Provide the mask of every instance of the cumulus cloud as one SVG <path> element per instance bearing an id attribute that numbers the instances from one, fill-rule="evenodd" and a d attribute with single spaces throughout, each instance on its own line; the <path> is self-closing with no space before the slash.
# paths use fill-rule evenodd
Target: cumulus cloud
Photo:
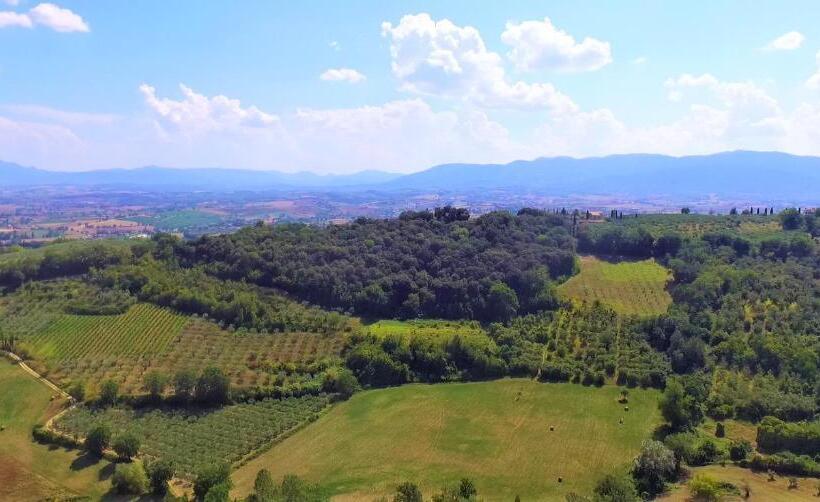
<path id="1" fill-rule="evenodd" d="M 80 32 L 86 32 L 90 31 L 88 24 L 84 21 L 82 17 L 69 10 L 50 3 L 41 3 L 28 11 L 28 13 L 19 13 L 8 11 L 4 11 L 0 12 L 0 28 L 14 26 L 30 28 L 36 25 L 41 25 L 61 33 Z M 5 1 L 10 5 L 17 5 L 17 2 L 11 2 Z"/>
<path id="2" fill-rule="evenodd" d="M 339 68 L 337 69 L 328 69 L 320 75 L 320 79 L 324 81 L 342 81 L 354 84 L 366 80 L 366 76 L 356 70 L 348 68 Z"/>
<path id="3" fill-rule="evenodd" d="M 478 30 L 470 26 L 459 26 L 446 19 L 435 22 L 427 13 L 404 16 L 396 27 L 389 22 L 382 23 L 382 35 L 390 40 L 391 65 L 393 73 L 400 81 L 403 90 L 420 94 L 465 100 L 487 106 L 517 108 L 545 108 L 554 112 L 567 112 L 578 108 L 572 100 L 549 83 L 529 83 L 521 81 L 512 82 L 507 78 L 502 59 L 497 53 L 488 50 Z"/>
<path id="4" fill-rule="evenodd" d="M 597 70 L 612 62 L 610 43 L 588 37 L 578 43 L 571 34 L 554 26 L 546 16 L 542 21 L 526 21 L 519 23 L 508 22 L 500 40 L 512 48 L 507 55 L 520 71 L 540 70 L 553 70 L 570 72 L 589 71 Z"/>
<path id="5" fill-rule="evenodd" d="M 806 37 L 802 33 L 795 31 L 791 31 L 776 38 L 767 44 L 764 48 L 764 50 L 771 51 L 795 50 L 801 47 Z"/>
<path id="6" fill-rule="evenodd" d="M 220 95 L 209 97 L 198 93 L 181 83 L 179 87 L 184 99 L 178 100 L 157 97 L 155 88 L 147 84 L 142 84 L 139 88 L 146 104 L 154 113 L 161 127 L 172 128 L 188 133 L 197 133 L 215 131 L 227 131 L 240 128 L 263 128 L 277 125 L 279 118 L 275 115 L 266 113 L 253 106 L 243 108 L 239 100 Z"/>
<path id="7" fill-rule="evenodd" d="M 27 15 L 9 11 L 0 11 L 0 28 L 11 27 L 18 27 L 31 28 L 33 25 L 31 18 Z"/>

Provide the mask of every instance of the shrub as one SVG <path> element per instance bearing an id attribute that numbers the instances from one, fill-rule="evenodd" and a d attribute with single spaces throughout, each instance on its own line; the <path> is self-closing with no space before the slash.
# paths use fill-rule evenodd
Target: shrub
<path id="1" fill-rule="evenodd" d="M 229 492 L 230 494 L 231 484 L 226 481 L 213 486 L 210 488 L 204 498 L 204 502 L 230 502 Z"/>
<path id="2" fill-rule="evenodd" d="M 701 502 L 717 502 L 723 497 L 723 490 L 721 484 L 716 480 L 704 474 L 697 474 L 689 481 L 689 490 L 694 500 Z"/>
<path id="3" fill-rule="evenodd" d="M 759 448 L 763 451 L 779 451 L 786 450 L 800 454 L 813 454 L 820 451 L 820 421 L 795 423 L 788 423 L 774 417 L 765 417 L 758 426 L 757 433 L 757 441 Z"/>
<path id="4" fill-rule="evenodd" d="M 751 443 L 746 440 L 740 440 L 738 441 L 733 441 L 730 445 L 729 450 L 730 458 L 735 461 L 740 461 L 746 459 L 753 449 Z"/>
<path id="5" fill-rule="evenodd" d="M 719 421 L 716 425 L 716 429 L 715 436 L 719 438 L 721 438 L 725 437 L 725 427 L 723 423 Z"/>
<path id="6" fill-rule="evenodd" d="M 92 429 L 88 434 L 85 441 L 85 446 L 87 450 L 99 456 L 102 456 L 105 449 L 109 446 L 111 439 L 111 430 L 107 425 L 103 424 Z"/>
<path id="7" fill-rule="evenodd" d="M 640 499 L 637 493 L 633 479 L 625 476 L 616 476 L 610 474 L 601 479 L 594 488 L 595 502 L 638 502 Z"/>
<path id="8" fill-rule="evenodd" d="M 168 488 L 168 482 L 173 478 L 175 471 L 173 464 L 169 461 L 165 460 L 158 460 L 148 465 L 147 469 L 153 493 L 158 495 L 162 495 L 166 493 Z"/>
<path id="9" fill-rule="evenodd" d="M 230 488 L 230 466 L 226 464 L 217 464 L 203 469 L 197 476 L 194 483 L 194 493 L 197 499 L 201 500 L 205 498 L 210 489 L 220 484 L 227 484 Z"/>
<path id="10" fill-rule="evenodd" d="M 674 453 L 662 443 L 657 441 L 645 441 L 642 446 L 641 452 L 635 460 L 633 467 L 633 473 L 638 489 L 651 495 L 657 494 L 663 491 L 666 482 L 674 480 L 677 473 Z"/>
<path id="11" fill-rule="evenodd" d="M 107 380 L 100 386 L 100 393 L 98 401 L 101 406 L 110 406 L 114 405 L 117 401 L 119 388 L 118 384 L 111 380 Z"/>
<path id="12" fill-rule="evenodd" d="M 416 484 L 411 482 L 404 482 L 397 487 L 393 502 L 422 502 L 423 500 L 422 493 Z"/>
<path id="13" fill-rule="evenodd" d="M 113 443 L 113 448 L 122 460 L 129 460 L 137 455 L 140 447 L 140 440 L 134 435 L 130 433 L 126 433 L 116 439 Z"/>
<path id="14" fill-rule="evenodd" d="M 81 382 L 74 382 L 68 390 L 69 395 L 74 399 L 79 402 L 81 402 L 85 400 L 86 393 L 85 389 L 85 385 Z"/>
<path id="15" fill-rule="evenodd" d="M 113 488 L 120 494 L 131 494 L 140 495 L 148 492 L 149 481 L 144 468 L 141 462 L 136 461 L 131 463 L 118 464 L 111 479 Z"/>

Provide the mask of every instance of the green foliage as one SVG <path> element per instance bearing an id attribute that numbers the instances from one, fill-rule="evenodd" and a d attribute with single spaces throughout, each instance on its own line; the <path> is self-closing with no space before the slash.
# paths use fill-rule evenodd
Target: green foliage
<path id="1" fill-rule="evenodd" d="M 140 447 L 140 439 L 132 433 L 125 433 L 115 439 L 112 446 L 114 450 L 122 460 L 129 461 L 138 454 Z"/>
<path id="2" fill-rule="evenodd" d="M 731 460 L 736 461 L 740 461 L 744 460 L 752 453 L 753 449 L 751 443 L 747 440 L 739 440 L 735 441 L 732 441 L 729 448 L 729 453 Z"/>
<path id="3" fill-rule="evenodd" d="M 512 308 L 531 308 L 544 290 L 537 278 L 528 273 L 546 265 L 552 278 L 569 275 L 573 268 L 573 241 L 560 217 L 542 212 L 527 212 L 514 216 L 505 212 L 496 212 L 465 220 L 446 209 L 438 218 L 434 213 L 405 213 L 399 219 L 375 220 L 361 218 L 346 226 L 311 227 L 303 225 L 253 226 L 230 235 L 207 236 L 178 248 L 176 254 L 184 267 L 202 266 L 211 275 L 280 288 L 300 299 L 328 308 L 350 311 L 369 318 L 387 317 L 503 320 Z M 499 282 L 505 283 L 517 294 L 518 306 L 506 291 L 490 291 Z"/>
<path id="4" fill-rule="evenodd" d="M 673 429 L 678 430 L 684 430 L 693 428 L 700 423 L 703 418 L 703 414 L 702 405 L 697 396 L 690 394 L 678 378 L 673 378 L 668 381 L 662 398 L 659 404 L 660 409 L 663 416 Z"/>
<path id="5" fill-rule="evenodd" d="M 705 502 L 717 502 L 721 500 L 726 493 L 724 488 L 720 482 L 705 474 L 696 474 L 688 483 L 689 490 L 695 500 Z"/>
<path id="6" fill-rule="evenodd" d="M 213 409 L 189 408 L 136 409 L 117 407 L 101 409 L 82 406 L 71 410 L 57 420 L 54 425 L 59 431 L 76 436 L 87 436 L 86 445 L 93 439 L 92 432 L 100 426 L 107 432 L 106 446 L 110 441 L 112 428 L 122 435 L 132 435 L 141 439 L 140 452 L 149 457 L 160 458 L 173 463 L 177 471 L 183 475 L 190 475 L 209 465 L 215 458 L 234 463 L 255 451 L 263 449 L 292 430 L 316 418 L 329 402 L 327 396 L 304 396 L 279 399 L 267 399 Z"/>
<path id="7" fill-rule="evenodd" d="M 199 471 L 194 482 L 193 489 L 195 497 L 199 500 L 203 500 L 211 489 L 220 485 L 226 485 L 229 491 L 231 486 L 230 475 L 230 466 L 227 464 L 215 464 L 204 468 Z M 219 493 L 221 489 L 216 492 Z"/>
<path id="8" fill-rule="evenodd" d="M 150 397 L 154 400 L 160 399 L 164 392 L 169 380 L 168 376 L 156 370 L 152 370 L 145 374 L 143 378 L 143 388 L 148 392 Z"/>
<path id="9" fill-rule="evenodd" d="M 331 367 L 325 373 L 325 378 L 322 387 L 325 392 L 334 393 L 339 395 L 341 399 L 349 399 L 354 393 L 360 389 L 359 383 L 352 371 L 346 368 Z"/>
<path id="10" fill-rule="evenodd" d="M 85 401 L 86 392 L 84 383 L 80 382 L 75 382 L 70 386 L 68 390 L 68 394 L 74 399 L 79 402 Z"/>
<path id="11" fill-rule="evenodd" d="M 608 474 L 596 484 L 594 491 L 594 502 L 637 502 L 641 500 L 636 491 L 635 484 L 632 478 L 627 476 Z"/>
<path id="12" fill-rule="evenodd" d="M 487 300 L 487 315 L 490 320 L 501 322 L 508 322 L 517 312 L 519 308 L 519 303 L 518 298 L 515 292 L 503 282 L 498 281 L 491 284 Z"/>
<path id="13" fill-rule="evenodd" d="M 103 452 L 109 446 L 111 439 L 111 430 L 109 426 L 105 424 L 101 424 L 90 429 L 87 433 L 85 443 L 86 450 L 87 449 L 98 456 L 102 456 Z"/>
<path id="14" fill-rule="evenodd" d="M 393 498 L 393 502 L 422 502 L 423 498 L 422 494 L 418 486 L 414 483 L 407 481 L 397 486 L 395 494 Z"/>
<path id="15" fill-rule="evenodd" d="M 111 406 L 117 403 L 119 387 L 117 383 L 111 380 L 107 380 L 101 384 L 98 402 L 102 406 Z"/>
<path id="16" fill-rule="evenodd" d="M 676 478 L 677 472 L 674 454 L 663 443 L 656 441 L 644 441 L 640 453 L 633 463 L 633 474 L 638 490 L 653 495 L 660 493 L 664 490 L 666 482 L 672 481 Z"/>
<path id="17" fill-rule="evenodd" d="M 133 462 L 117 464 L 111 479 L 112 486 L 117 493 L 123 494 L 140 495 L 148 492 L 149 486 L 149 481 L 142 463 L 138 461 Z"/>
<path id="18" fill-rule="evenodd" d="M 198 378 L 194 394 L 197 401 L 204 404 L 211 405 L 221 405 L 229 403 L 231 398 L 231 386 L 230 381 L 219 368 L 213 367 L 208 367 L 203 371 L 202 375 Z"/>
<path id="19" fill-rule="evenodd" d="M 168 491 L 168 484 L 175 474 L 175 467 L 171 461 L 159 459 L 148 464 L 146 470 L 148 474 L 153 493 L 157 495 L 165 495 Z"/>
<path id="20" fill-rule="evenodd" d="M 760 450 L 768 452 L 789 451 L 799 454 L 817 455 L 820 451 L 820 421 L 793 423 L 788 423 L 774 417 L 765 417 L 757 427 L 757 443 Z"/>
<path id="21" fill-rule="evenodd" d="M 230 502 L 230 492 L 231 486 L 229 480 L 213 486 L 208 490 L 204 498 L 204 502 Z"/>
<path id="22" fill-rule="evenodd" d="M 177 371 L 173 379 L 174 392 L 175 398 L 182 402 L 186 402 L 192 398 L 197 384 L 197 376 L 192 370 L 185 369 Z"/>

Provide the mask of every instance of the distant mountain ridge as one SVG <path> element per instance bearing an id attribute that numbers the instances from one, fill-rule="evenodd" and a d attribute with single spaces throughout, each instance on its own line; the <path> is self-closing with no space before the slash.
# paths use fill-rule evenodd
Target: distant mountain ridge
<path id="1" fill-rule="evenodd" d="M 749 196 L 819 201 L 820 197 L 820 157 L 797 156 L 778 152 L 733 151 L 709 155 L 676 157 L 650 154 L 628 154 L 586 158 L 555 157 L 516 161 L 506 164 L 445 164 L 407 175 L 377 171 L 367 171 L 346 175 L 321 175 L 307 172 L 289 173 L 218 168 L 177 169 L 151 166 L 133 169 L 116 169 L 70 173 L 48 171 L 0 162 L 0 186 L 19 187 L 42 185 L 114 187 L 171 191 L 204 190 L 213 191 L 287 189 L 366 189 L 390 191 L 424 191 L 451 192 L 500 189 L 553 195 L 620 194 L 635 196 L 669 195 L 674 196 L 705 196 L 711 194 L 726 196 Z"/>

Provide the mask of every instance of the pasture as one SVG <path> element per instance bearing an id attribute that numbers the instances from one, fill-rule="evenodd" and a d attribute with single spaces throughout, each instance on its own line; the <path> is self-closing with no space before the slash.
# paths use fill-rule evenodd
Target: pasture
<path id="1" fill-rule="evenodd" d="M 750 489 L 750 495 L 747 500 L 739 496 L 726 496 L 723 500 L 727 502 L 768 502 L 772 501 L 785 502 L 803 502 L 816 501 L 818 480 L 811 478 L 798 478 L 798 487 L 794 489 L 788 489 L 788 477 L 775 475 L 775 481 L 769 481 L 768 475 L 764 472 L 756 472 L 731 465 L 724 466 L 716 465 L 692 468 L 692 474 L 704 474 L 716 480 L 730 483 L 741 490 L 747 483 Z M 687 483 L 683 482 L 658 499 L 663 502 L 687 502 L 691 500 L 691 495 Z"/>
<path id="2" fill-rule="evenodd" d="M 666 284 L 671 278 L 670 272 L 652 259 L 640 261 L 626 261 L 611 263 L 592 256 L 581 256 L 580 261 L 580 273 L 572 277 L 558 287 L 559 294 L 574 301 L 590 303 L 597 301 L 624 315 L 650 316 L 664 313 L 672 302 L 672 298 L 665 289 Z"/>
<path id="3" fill-rule="evenodd" d="M 109 476 L 114 469 L 108 462 L 91 460 L 84 453 L 33 443 L 31 432 L 34 425 L 42 423 L 59 410 L 64 403 L 59 400 L 52 400 L 52 390 L 4 358 L 0 358 L 0 425 L 3 429 L 0 433 L 0 500 L 28 501 L 41 500 L 49 498 L 62 499 L 84 495 L 96 500 L 110 488 Z"/>
<path id="4" fill-rule="evenodd" d="M 397 484 L 408 479 L 418 483 L 427 496 L 446 483 L 453 483 L 465 476 L 474 479 L 481 500 L 513 500 L 517 494 L 524 500 L 562 500 L 568 492 L 590 493 L 597 479 L 612 470 L 626 467 L 659 422 L 656 391 L 636 389 L 630 392 L 629 412 L 618 401 L 619 388 L 612 386 L 596 388 L 570 384 L 544 384 L 525 379 L 505 379 L 490 382 L 425 385 L 416 384 L 363 392 L 338 405 L 315 422 L 237 470 L 234 475 L 236 497 L 250 492 L 258 469 L 269 468 L 276 480 L 289 472 L 321 485 L 327 492 L 352 500 L 371 500 L 390 493 Z"/>

